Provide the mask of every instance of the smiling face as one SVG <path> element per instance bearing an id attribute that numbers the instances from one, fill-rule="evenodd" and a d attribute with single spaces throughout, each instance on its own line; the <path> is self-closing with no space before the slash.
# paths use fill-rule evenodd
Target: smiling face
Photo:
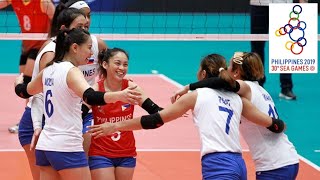
<path id="1" fill-rule="evenodd" d="M 84 65 L 88 63 L 88 59 L 92 56 L 92 49 L 91 51 L 92 44 L 92 40 L 90 36 L 88 36 L 88 38 L 86 42 L 80 45 L 78 45 L 78 53 L 77 53 L 80 65 Z"/>
<path id="2" fill-rule="evenodd" d="M 110 57 L 108 62 L 104 61 L 103 63 L 103 67 L 106 71 L 107 73 L 107 77 L 110 78 L 117 80 L 121 80 L 124 78 L 128 71 L 128 58 L 126 54 L 120 51 L 114 54 L 114 56 Z"/>
<path id="3" fill-rule="evenodd" d="M 78 28 L 86 29 L 87 30 L 86 26 L 87 24 L 88 23 L 86 18 L 82 15 L 79 16 L 73 20 L 69 27 L 69 29 Z"/>
<path id="4" fill-rule="evenodd" d="M 75 66 L 86 65 L 88 61 L 88 60 L 92 55 L 91 46 L 92 48 L 92 41 L 90 35 L 86 35 L 87 37 L 86 41 L 80 44 L 74 43 L 71 46 L 69 51 L 72 55 L 73 53 L 74 58 L 71 59 L 73 59 L 72 62 Z"/>

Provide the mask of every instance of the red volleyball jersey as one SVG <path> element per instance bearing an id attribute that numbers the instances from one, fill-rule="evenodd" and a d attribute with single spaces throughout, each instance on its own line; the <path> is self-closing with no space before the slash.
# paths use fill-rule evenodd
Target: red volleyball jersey
<path id="1" fill-rule="evenodd" d="M 134 136 L 132 131 L 121 131 L 107 136 L 101 137 L 97 139 L 92 138 L 90 147 L 89 152 L 89 156 L 102 156 L 110 158 L 128 157 L 132 157 L 136 156 L 136 152 L 135 141 Z M 121 121 L 129 120 L 133 118 L 134 105 L 118 101 L 114 103 L 108 103 L 103 106 L 92 106 L 92 110 L 94 119 L 94 124 L 101 124 L 106 122 L 109 123 L 113 123 Z M 99 87 L 99 91 L 105 92 L 104 85 L 104 79 L 98 82 Z M 124 79 L 122 82 L 122 90 L 128 87 L 128 80 Z"/>
<path id="2" fill-rule="evenodd" d="M 12 6 L 18 19 L 21 29 L 22 33 L 47 33 L 49 29 L 50 25 L 50 20 L 47 14 L 41 10 L 41 0 L 12 0 L 11 3 Z M 41 40 L 42 41 L 36 40 L 25 40 L 21 43 L 23 43 L 23 51 L 25 52 L 30 50 L 31 49 L 40 49 L 42 45 L 45 41 Z"/>

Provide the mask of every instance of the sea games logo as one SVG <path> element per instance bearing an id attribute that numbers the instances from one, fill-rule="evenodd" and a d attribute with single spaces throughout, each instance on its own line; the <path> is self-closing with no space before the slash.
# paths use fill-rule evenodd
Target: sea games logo
<path id="1" fill-rule="evenodd" d="M 307 26 L 308 25 L 304 22 L 306 21 L 301 21 L 300 22 L 299 17 L 302 12 L 302 7 L 299 5 L 294 5 L 291 12 L 290 11 L 289 18 L 290 18 L 287 24 L 275 31 L 275 35 L 278 37 L 285 35 L 287 35 L 291 39 L 285 43 L 285 48 L 293 53 L 293 54 L 298 55 L 302 53 L 303 51 L 304 46 L 306 46 L 307 42 L 307 41 L 305 37 L 305 30 Z M 297 23 L 295 24 L 292 23 Z"/>
<path id="2" fill-rule="evenodd" d="M 270 43 L 269 50 L 269 73 L 318 73 L 318 60 L 317 53 L 318 49 L 317 22 L 317 4 L 308 3 L 300 4 L 281 4 L 278 3 L 269 5 L 269 39 Z"/>

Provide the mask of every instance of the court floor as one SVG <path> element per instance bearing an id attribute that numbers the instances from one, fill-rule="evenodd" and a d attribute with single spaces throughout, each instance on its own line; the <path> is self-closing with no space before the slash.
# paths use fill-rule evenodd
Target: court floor
<path id="1" fill-rule="evenodd" d="M 136 170 L 134 176 L 134 180 L 170 180 L 179 179 L 190 180 L 201 179 L 201 169 L 199 149 L 200 145 L 197 131 L 192 122 L 192 116 L 189 112 L 189 117 L 182 117 L 175 121 L 171 122 L 156 130 L 143 130 L 135 132 L 136 142 L 138 153 Z M 14 95 L 13 84 L 16 75 L 0 75 L 0 81 L 1 93 L 0 97 L 4 103 L 0 103 L 0 110 L 2 119 L 0 122 L 0 157 L 1 161 L 0 166 L 0 179 L 21 180 L 19 179 L 32 180 L 26 157 L 18 141 L 17 135 L 8 133 L 7 127 L 13 124 L 21 116 L 24 106 L 24 101 Z M 169 98 L 173 91 L 177 90 L 181 85 L 164 75 L 130 75 L 129 77 L 143 88 L 155 102 L 164 107 L 170 103 Z M 301 180 L 320 179 L 320 172 L 318 167 L 305 158 L 301 157 L 300 171 L 297 179 Z M 248 171 L 248 179 L 253 180 L 255 171 L 252 160 L 246 144 L 242 138 L 241 142 L 243 149 L 243 155 L 245 159 Z M 144 110 L 137 106 L 135 116 L 146 114 Z"/>

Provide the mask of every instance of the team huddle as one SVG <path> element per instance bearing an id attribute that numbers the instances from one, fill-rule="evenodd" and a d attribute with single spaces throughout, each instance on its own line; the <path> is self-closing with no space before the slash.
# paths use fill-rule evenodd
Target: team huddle
<path id="1" fill-rule="evenodd" d="M 225 58 L 218 54 L 209 54 L 201 60 L 197 74 L 198 82 L 192 83 L 177 91 L 170 97 L 172 104 L 163 108 L 153 102 L 138 84 L 125 78 L 129 65 L 129 54 L 122 48 L 108 48 L 104 41 L 89 33 L 90 21 L 90 8 L 85 1 L 71 0 L 62 0 L 57 6 L 51 19 L 50 38 L 40 46 L 34 55 L 28 58 L 34 59 L 31 78 L 22 73 L 15 81 L 15 91 L 18 96 L 29 100 L 19 124 L 19 140 L 27 155 L 33 179 L 80 179 L 87 180 L 92 179 L 129 180 L 133 179 L 137 155 L 133 130 L 160 128 L 164 124 L 182 116 L 191 109 L 194 122 L 199 131 L 201 144 L 201 156 L 202 178 L 206 180 L 217 179 L 243 180 L 247 179 L 247 171 L 240 143 L 240 132 L 248 144 L 256 169 L 256 179 L 262 180 L 275 179 L 294 180 L 298 174 L 299 166 L 299 158 L 294 146 L 288 139 L 284 131 L 286 127 L 284 121 L 279 119 L 277 110 L 271 96 L 258 82 L 264 78 L 263 64 L 259 55 L 253 52 L 235 52 L 228 65 Z M 149 115 L 138 117 L 133 116 L 135 105 L 141 106 Z M 38 5 L 43 1 L 30 1 Z"/>

